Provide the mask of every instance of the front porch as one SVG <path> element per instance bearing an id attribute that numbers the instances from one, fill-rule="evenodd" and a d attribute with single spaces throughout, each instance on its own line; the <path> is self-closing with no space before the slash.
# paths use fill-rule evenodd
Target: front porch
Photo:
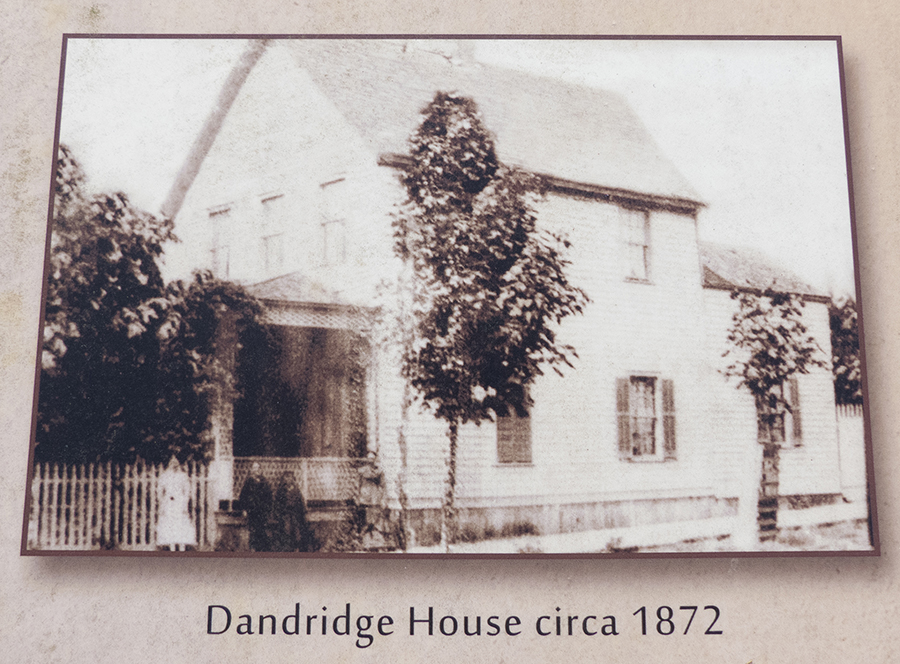
<path id="1" fill-rule="evenodd" d="M 258 466 L 255 476 L 266 484 L 272 495 L 287 483 L 301 498 L 306 518 L 321 543 L 335 540 L 334 530 L 346 529 L 347 525 L 383 502 L 380 474 L 376 466 L 376 454 L 369 449 L 372 408 L 371 352 L 368 331 L 369 309 L 342 303 L 339 296 L 300 274 L 291 274 L 246 288 L 265 307 L 260 324 L 239 330 L 227 325 L 221 328 L 218 349 L 223 364 L 230 370 L 235 390 L 223 390 L 213 423 L 215 456 L 211 463 L 223 522 L 240 523 L 242 492 L 253 468 Z M 243 548 L 239 540 L 219 543 L 226 548 Z"/>

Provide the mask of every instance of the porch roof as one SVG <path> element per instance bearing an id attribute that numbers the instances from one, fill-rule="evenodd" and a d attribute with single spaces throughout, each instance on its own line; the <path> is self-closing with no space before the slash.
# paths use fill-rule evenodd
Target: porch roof
<path id="1" fill-rule="evenodd" d="M 332 305 L 333 304 L 345 304 L 336 291 L 329 290 L 321 283 L 298 271 L 270 279 L 247 286 L 246 290 L 255 297 L 262 300 L 299 304 L 303 303 Z"/>
<path id="2" fill-rule="evenodd" d="M 272 325 L 341 329 L 364 329 L 368 326 L 367 319 L 372 307 L 364 307 L 346 302 L 337 291 L 329 290 L 319 282 L 300 272 L 294 272 L 245 287 L 248 293 L 264 302 L 267 308 L 264 317 L 265 322 Z"/>

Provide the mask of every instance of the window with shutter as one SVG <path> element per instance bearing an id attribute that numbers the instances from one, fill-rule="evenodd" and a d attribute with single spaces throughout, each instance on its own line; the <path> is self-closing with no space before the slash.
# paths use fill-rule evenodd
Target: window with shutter
<path id="1" fill-rule="evenodd" d="M 676 460 L 676 429 L 674 383 L 670 378 L 660 380 L 652 376 L 632 376 L 616 380 L 616 409 L 619 458 L 636 461 Z"/>
<path id="2" fill-rule="evenodd" d="M 532 462 L 532 452 L 531 419 L 529 414 L 521 417 L 511 410 L 506 416 L 497 416 L 497 448 L 498 462 L 504 464 L 512 464 L 516 463 L 525 464 Z"/>
<path id="3" fill-rule="evenodd" d="M 788 444 L 796 446 L 802 444 L 802 420 L 800 390 L 797 376 L 792 376 L 776 390 L 777 402 L 773 405 L 768 403 L 764 400 L 757 403 L 758 427 L 758 441 L 763 444 L 776 444 L 781 445 Z"/>

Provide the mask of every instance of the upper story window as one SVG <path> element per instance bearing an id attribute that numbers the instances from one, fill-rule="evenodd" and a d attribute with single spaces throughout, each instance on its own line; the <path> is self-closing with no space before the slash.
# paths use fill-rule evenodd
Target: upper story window
<path id="1" fill-rule="evenodd" d="M 228 244 L 229 228 L 232 210 L 230 206 L 220 206 L 209 211 L 209 218 L 211 225 L 211 235 L 212 239 L 210 248 L 212 273 L 217 277 L 223 279 L 228 279 L 230 275 L 230 249 Z"/>
<path id="2" fill-rule="evenodd" d="M 346 258 L 346 250 L 345 225 L 343 220 L 323 221 L 323 260 L 326 265 L 339 265 L 344 263 Z"/>
<path id="3" fill-rule="evenodd" d="M 674 386 L 673 380 L 662 379 L 652 376 L 630 376 L 616 380 L 617 399 L 618 449 L 620 458 L 628 460 L 667 460 L 676 458 Z"/>
<path id="4" fill-rule="evenodd" d="M 275 231 L 281 232 L 284 228 L 285 206 L 285 195 L 281 193 L 272 193 L 264 195 L 260 199 L 262 210 L 262 226 L 264 233 Z"/>
<path id="5" fill-rule="evenodd" d="M 642 210 L 619 208 L 621 223 L 622 243 L 625 271 L 625 279 L 633 281 L 650 281 L 650 236 L 649 213 Z"/>
<path id="6" fill-rule="evenodd" d="M 346 178 L 337 178 L 321 185 L 323 200 L 322 241 L 322 259 L 325 265 L 340 265 L 346 261 L 346 233 L 347 203 Z"/>
<path id="7" fill-rule="evenodd" d="M 282 233 L 262 237 L 263 247 L 263 255 L 264 269 L 267 274 L 271 274 L 280 272 L 284 265 L 284 239 Z"/>
<path id="8" fill-rule="evenodd" d="M 262 241 L 263 265 L 265 272 L 269 275 L 279 273 L 284 265 L 285 197 L 282 193 L 265 194 L 261 199 L 262 211 Z"/>

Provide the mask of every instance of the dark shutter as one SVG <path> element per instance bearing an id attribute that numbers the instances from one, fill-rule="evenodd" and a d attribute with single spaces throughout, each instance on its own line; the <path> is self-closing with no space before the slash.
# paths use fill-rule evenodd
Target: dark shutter
<path id="1" fill-rule="evenodd" d="M 666 460 L 672 460 L 676 459 L 676 429 L 675 416 L 674 383 L 672 379 L 663 379 L 662 385 L 663 423 L 664 445 L 664 456 Z"/>
<path id="2" fill-rule="evenodd" d="M 802 440 L 802 425 L 799 386 L 798 378 L 795 375 L 789 378 L 789 393 L 792 424 L 792 441 L 795 445 L 799 445 Z"/>
<path id="3" fill-rule="evenodd" d="M 616 404 L 618 428 L 618 452 L 620 458 L 630 458 L 632 455 L 632 440 L 630 422 L 629 395 L 630 381 L 626 378 L 616 379 Z"/>

